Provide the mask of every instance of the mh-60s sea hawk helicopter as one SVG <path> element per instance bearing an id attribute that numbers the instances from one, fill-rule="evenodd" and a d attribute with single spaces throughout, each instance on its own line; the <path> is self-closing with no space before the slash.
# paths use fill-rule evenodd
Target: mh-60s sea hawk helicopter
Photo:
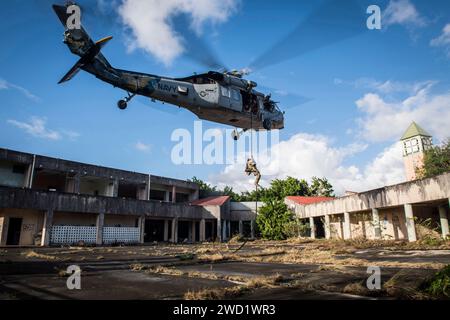
<path id="1" fill-rule="evenodd" d="M 64 42 L 69 48 L 72 53 L 81 57 L 78 61 L 58 83 L 62 83 L 71 80 L 81 69 L 92 74 L 103 81 L 127 91 L 128 96 L 118 102 L 118 107 L 123 110 L 127 108 L 128 102 L 137 94 L 187 109 L 202 119 L 232 126 L 245 130 L 268 130 L 284 128 L 284 114 L 270 96 L 255 90 L 257 83 L 243 79 L 245 72 L 236 71 L 226 72 L 213 71 L 184 78 L 172 78 L 118 69 L 111 66 L 100 50 L 113 37 L 106 37 L 94 43 L 82 26 L 78 29 L 67 29 L 67 22 L 71 14 L 67 6 L 53 5 L 53 9 L 66 29 L 64 35 Z M 235 130 L 232 137 L 237 140 L 240 134 Z"/>

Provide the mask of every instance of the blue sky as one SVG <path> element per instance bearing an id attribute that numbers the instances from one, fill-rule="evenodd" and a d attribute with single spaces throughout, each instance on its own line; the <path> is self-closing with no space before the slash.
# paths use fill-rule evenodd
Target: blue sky
<path id="1" fill-rule="evenodd" d="M 286 109 L 286 128 L 280 132 L 282 169 L 264 180 L 288 175 L 307 178 L 315 175 L 329 177 L 339 193 L 349 189 L 358 191 L 401 181 L 404 177 L 399 147 L 396 142 L 411 121 L 415 120 L 434 135 L 436 142 L 450 136 L 450 78 L 450 3 L 446 1 L 390 0 L 360 0 L 361 8 L 377 3 L 383 11 L 382 30 L 367 31 L 353 38 L 308 52 L 295 58 L 254 72 L 249 78 L 265 86 L 311 98 L 310 102 L 298 106 L 280 96 L 281 107 Z M 188 112 L 140 98 L 133 100 L 126 111 L 119 110 L 115 104 L 125 93 L 81 72 L 69 83 L 57 86 L 57 82 L 77 60 L 62 43 L 63 29 L 50 7 L 51 1 L 15 1 L 0 2 L 0 37 L 3 42 L 0 52 L 0 147 L 184 179 L 197 176 L 219 185 L 229 184 L 240 190 L 249 189 L 252 179 L 242 175 L 243 165 L 174 165 L 171 161 L 171 151 L 175 144 L 170 138 L 173 131 L 179 127 L 192 131 L 196 117 Z M 105 1 L 82 1 L 85 8 L 97 13 L 96 19 L 86 14 L 84 25 L 94 39 L 113 34 L 114 38 L 102 51 L 114 67 L 176 77 L 208 70 L 171 49 L 174 45 L 172 20 L 177 14 L 172 8 L 180 8 L 227 66 L 234 68 L 245 68 L 258 56 L 291 31 L 319 5 L 318 1 L 244 1 L 141 0 L 115 0 L 111 8 Z M 213 123 L 203 122 L 203 128 L 228 128 Z M 132 8 L 150 8 L 147 15 Z M 366 15 L 363 9 L 361 28 L 365 28 Z M 125 25 L 123 21 L 133 21 L 133 25 Z M 343 14 L 336 7 L 335 14 Z"/>

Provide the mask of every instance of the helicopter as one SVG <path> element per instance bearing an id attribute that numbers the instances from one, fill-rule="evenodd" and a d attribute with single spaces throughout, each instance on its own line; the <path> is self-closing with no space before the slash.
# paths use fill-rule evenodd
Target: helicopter
<path id="1" fill-rule="evenodd" d="M 69 29 L 66 24 L 70 16 L 68 6 L 58 5 L 53 5 L 53 9 L 62 23 L 65 27 L 64 42 L 73 54 L 78 55 L 80 58 L 64 77 L 57 83 L 61 84 L 71 80 L 81 70 L 88 72 L 103 81 L 126 91 L 128 95 L 117 102 L 118 109 L 125 110 L 130 102 L 135 96 L 139 95 L 187 109 L 201 119 L 231 126 L 242 130 L 240 132 L 235 129 L 232 133 L 233 140 L 238 140 L 241 134 L 248 130 L 271 130 L 284 128 L 284 114 L 270 95 L 266 95 L 255 90 L 257 83 L 243 78 L 246 74 L 245 70 L 241 71 L 236 70 L 223 72 L 211 71 L 182 78 L 173 78 L 113 68 L 100 50 L 113 38 L 107 37 L 94 42 L 82 26 L 77 29 Z"/>

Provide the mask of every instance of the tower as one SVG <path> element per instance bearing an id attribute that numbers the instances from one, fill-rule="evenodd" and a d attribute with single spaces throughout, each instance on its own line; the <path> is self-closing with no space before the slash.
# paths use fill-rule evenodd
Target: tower
<path id="1" fill-rule="evenodd" d="M 413 121 L 400 140 L 402 143 L 403 153 L 403 157 L 405 169 L 406 177 L 407 181 L 415 180 L 418 178 L 416 174 L 416 169 L 423 167 L 424 155 L 425 151 L 432 147 L 432 136 Z"/>

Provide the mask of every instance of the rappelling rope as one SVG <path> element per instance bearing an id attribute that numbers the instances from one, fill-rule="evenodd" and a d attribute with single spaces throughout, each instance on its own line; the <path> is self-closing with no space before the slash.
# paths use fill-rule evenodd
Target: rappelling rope
<path id="1" fill-rule="evenodd" d="M 253 112 L 251 115 L 251 150 L 251 157 L 254 161 L 253 152 Z M 258 213 L 258 184 L 255 184 L 255 194 L 256 198 L 255 205 L 255 210 L 256 216 Z"/>

